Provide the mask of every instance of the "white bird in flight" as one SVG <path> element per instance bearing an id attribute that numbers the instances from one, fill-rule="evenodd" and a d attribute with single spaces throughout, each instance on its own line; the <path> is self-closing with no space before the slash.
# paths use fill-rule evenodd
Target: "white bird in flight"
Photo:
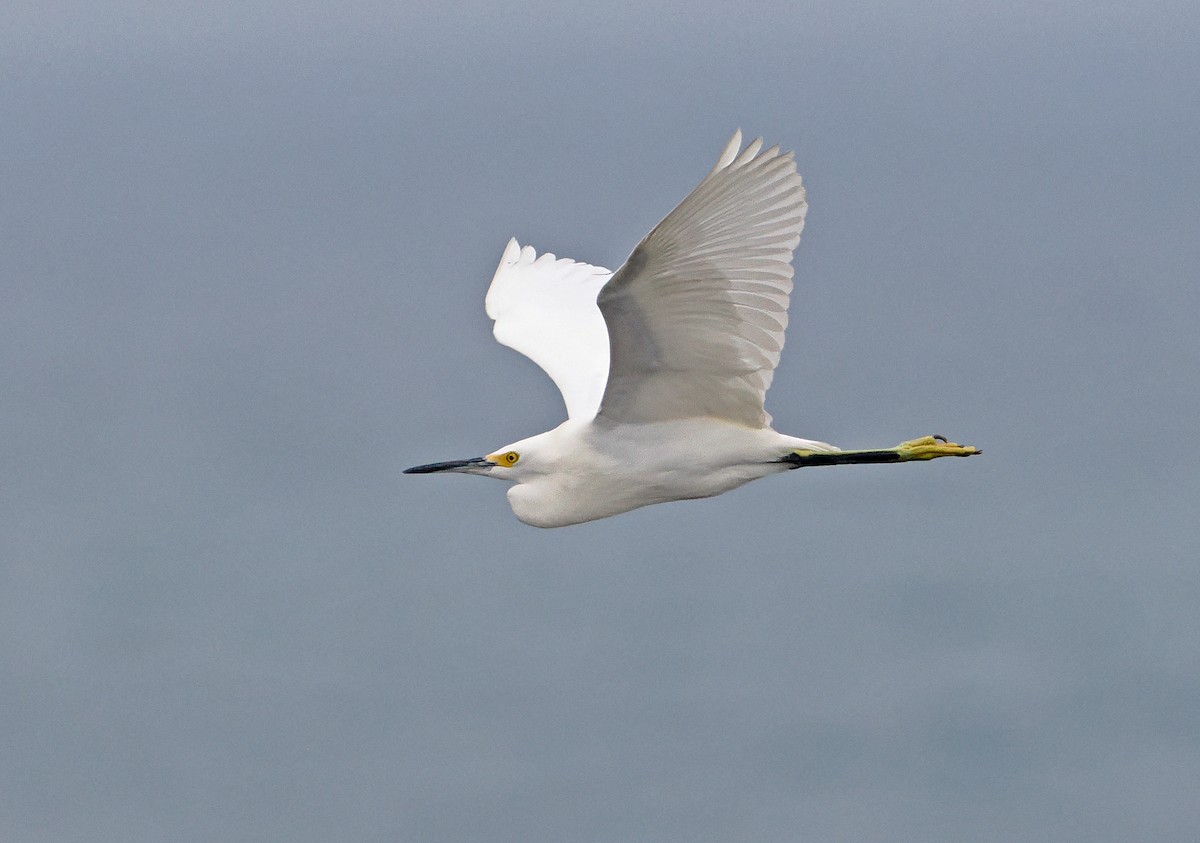
<path id="1" fill-rule="evenodd" d="M 732 136 L 709 175 L 644 238 L 617 272 L 543 253 L 510 239 L 484 301 L 498 341 L 528 356 L 550 376 L 562 393 L 569 419 L 552 430 L 508 445 L 486 456 L 412 467 L 404 473 L 461 472 L 512 481 L 507 497 L 518 520 L 539 527 L 564 526 L 607 517 L 651 504 L 719 495 L 758 478 L 806 466 L 899 462 L 979 454 L 979 450 L 932 435 L 877 450 L 842 450 L 830 444 L 784 435 L 773 430 L 763 402 L 783 347 L 793 275 L 792 254 L 799 241 L 808 205 L 793 155 L 755 140 L 742 150 L 740 129 Z"/>

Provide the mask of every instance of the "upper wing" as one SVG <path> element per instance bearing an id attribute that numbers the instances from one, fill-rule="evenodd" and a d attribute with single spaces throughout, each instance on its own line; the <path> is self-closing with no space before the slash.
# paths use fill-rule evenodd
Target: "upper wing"
<path id="1" fill-rule="evenodd" d="M 494 334 L 497 340 L 529 357 L 549 375 L 561 391 L 570 419 L 589 419 L 595 416 L 608 374 L 609 346 L 607 329 L 596 303 L 597 293 L 612 275 L 610 270 L 555 257 L 551 252 L 538 256 L 531 246 L 521 247 L 515 238 L 509 241 L 485 298 L 486 314 L 495 321 Z"/>
<path id="2" fill-rule="evenodd" d="M 770 425 L 762 403 L 783 347 L 792 277 L 791 255 L 799 240 L 807 207 L 804 190 L 791 153 L 781 153 L 777 146 L 761 152 L 761 138 L 741 150 L 741 130 L 730 139 L 713 170 L 637 247 L 599 295 L 598 305 L 608 329 L 611 348 L 610 371 L 599 414 L 616 421 L 643 422 L 710 415 L 754 427 Z"/>

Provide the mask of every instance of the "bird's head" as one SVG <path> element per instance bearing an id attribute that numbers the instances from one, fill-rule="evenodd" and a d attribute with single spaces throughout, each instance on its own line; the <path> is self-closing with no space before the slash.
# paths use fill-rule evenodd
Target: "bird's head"
<path id="1" fill-rule="evenodd" d="M 532 462 L 536 462 L 537 445 L 529 439 L 505 447 L 485 456 L 415 466 L 404 470 L 404 474 L 422 474 L 446 472 L 466 473 L 503 479 L 515 482 L 521 480 Z"/>

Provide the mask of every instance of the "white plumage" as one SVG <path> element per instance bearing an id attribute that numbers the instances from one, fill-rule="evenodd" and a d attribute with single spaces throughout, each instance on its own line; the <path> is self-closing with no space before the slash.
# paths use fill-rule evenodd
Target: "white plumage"
<path id="1" fill-rule="evenodd" d="M 485 299 L 486 314 L 494 321 L 494 335 L 497 341 L 518 351 L 537 363 L 553 380 L 563 395 L 569 418 L 583 420 L 595 417 L 603 394 L 609 366 L 609 341 L 604 319 L 596 303 L 598 292 L 613 275 L 610 270 L 556 257 L 549 253 L 538 256 L 532 246 L 521 247 L 514 238 L 508 243 Z"/>
<path id="2" fill-rule="evenodd" d="M 711 172 L 637 247 L 617 272 L 521 247 L 514 238 L 508 243 L 484 302 L 498 341 L 528 356 L 550 375 L 563 395 L 569 419 L 554 430 L 515 443 L 484 457 L 418 466 L 405 473 L 452 471 L 489 475 L 515 482 L 508 495 L 515 514 L 525 522 L 546 528 L 592 520 L 653 503 L 715 495 L 762 476 L 806 465 L 903 461 L 980 453 L 932 436 L 877 451 L 842 451 L 829 444 L 782 435 L 772 430 L 763 402 L 783 347 L 793 275 L 791 259 L 804 223 L 808 203 L 792 155 L 756 140 L 742 150 L 740 130 L 729 141 Z"/>

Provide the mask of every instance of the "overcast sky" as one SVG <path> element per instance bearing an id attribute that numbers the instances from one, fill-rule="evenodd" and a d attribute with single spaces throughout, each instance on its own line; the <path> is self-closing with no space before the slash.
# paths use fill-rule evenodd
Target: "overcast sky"
<path id="1" fill-rule="evenodd" d="M 15 841 L 913 841 L 1194 841 L 1200 833 L 1200 286 L 1200 7 L 1193 2 L 642 3 L 584 11 L 559 3 L 229 3 L 4 3 L 0 25 L 0 839 Z M 795 150 L 811 204 L 797 265 L 789 341 L 767 402 L 779 431 L 853 447 L 885 446 L 933 432 L 985 449 L 980 459 L 792 471 L 711 500 L 670 504 L 553 532 L 517 523 L 498 483 L 464 476 L 402 477 L 404 466 L 483 453 L 562 421 L 556 389 L 532 363 L 493 342 L 482 298 L 507 238 L 611 268 L 703 177 L 736 127 Z"/>

